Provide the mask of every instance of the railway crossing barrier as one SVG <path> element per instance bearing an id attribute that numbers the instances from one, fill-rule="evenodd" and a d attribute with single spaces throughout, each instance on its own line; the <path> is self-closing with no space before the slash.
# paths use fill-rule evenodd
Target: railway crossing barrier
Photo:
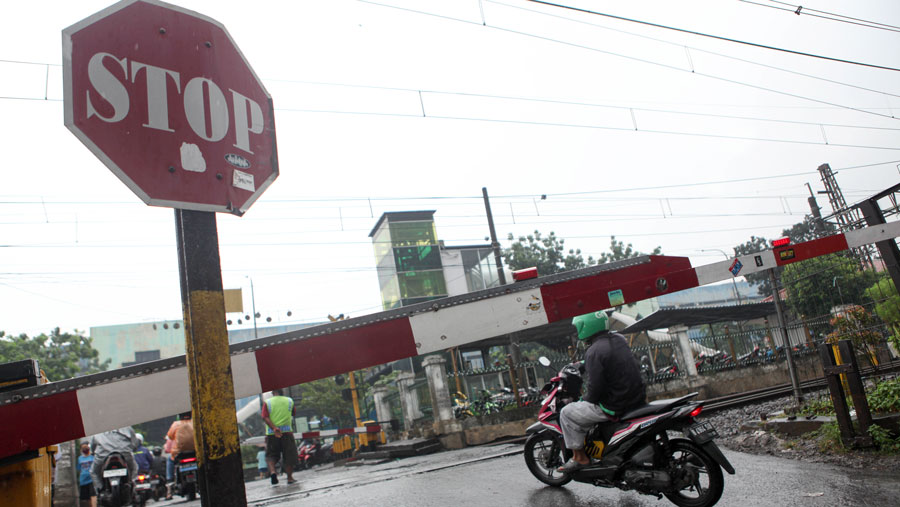
<path id="1" fill-rule="evenodd" d="M 891 222 L 695 267 L 687 257 L 645 256 L 523 281 L 512 284 L 382 312 L 232 345 L 229 350 L 234 396 L 244 397 L 372 366 L 563 321 L 591 311 L 597 311 L 740 276 L 900 236 L 900 222 Z M 47 384 L 0 392 L 0 434 L 15 437 L 0 439 L 0 459 L 113 429 L 186 411 L 190 408 L 186 357 L 180 356 Z"/>

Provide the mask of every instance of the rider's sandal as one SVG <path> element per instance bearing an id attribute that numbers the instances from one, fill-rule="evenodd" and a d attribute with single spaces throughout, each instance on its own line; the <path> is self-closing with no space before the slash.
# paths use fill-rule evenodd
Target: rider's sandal
<path id="1" fill-rule="evenodd" d="M 575 459 L 571 459 L 563 465 L 558 468 L 557 471 L 563 473 L 571 473 L 591 465 L 591 462 L 584 464 L 580 463 L 574 460 Z"/>

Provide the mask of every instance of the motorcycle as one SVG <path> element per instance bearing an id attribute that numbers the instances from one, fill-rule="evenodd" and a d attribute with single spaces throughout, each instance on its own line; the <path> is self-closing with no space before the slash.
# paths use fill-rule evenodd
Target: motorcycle
<path id="1" fill-rule="evenodd" d="M 99 504 L 105 507 L 118 507 L 132 504 L 132 497 L 133 487 L 126 460 L 123 454 L 118 452 L 113 452 L 105 459 L 101 470 L 102 484 L 101 490 L 97 492 Z"/>
<path id="2" fill-rule="evenodd" d="M 655 496 L 660 499 L 664 496 L 680 507 L 710 507 L 721 498 L 724 486 L 723 469 L 731 475 L 736 472 L 714 442 L 718 435 L 711 423 L 693 420 L 702 412 L 702 404 L 691 400 L 697 393 L 671 399 L 655 401 L 630 411 L 616 420 L 597 424 L 586 436 L 585 450 L 592 459 L 592 464 L 568 474 L 557 471 L 573 454 L 565 446 L 558 416 L 563 407 L 579 398 L 583 381 L 578 364 L 568 364 L 541 390 L 545 397 L 538 415 L 538 422 L 528 428 L 524 452 L 526 466 L 537 479 L 550 486 L 561 487 L 573 480 L 603 487 L 617 488 Z M 672 438 L 668 435 L 668 431 L 680 431 L 685 437 Z M 549 367 L 549 361 L 542 357 L 540 363 Z"/>
<path id="3" fill-rule="evenodd" d="M 196 456 L 194 452 L 184 452 L 176 456 L 174 477 L 175 475 L 174 493 L 180 496 L 185 497 L 190 501 L 195 500 L 197 493 L 198 467 Z"/>
<path id="4" fill-rule="evenodd" d="M 330 446 L 327 451 L 317 439 L 304 440 L 298 451 L 299 469 L 309 469 L 316 465 L 325 463 L 328 459 L 327 453 L 330 451 Z"/>
<path id="5" fill-rule="evenodd" d="M 470 404 L 465 394 L 461 392 L 455 392 L 453 399 L 454 403 L 453 408 L 454 417 L 458 419 L 463 419 L 470 416 L 475 416 L 470 407 Z"/>
<path id="6" fill-rule="evenodd" d="M 151 472 L 150 477 L 151 490 L 151 495 L 154 501 L 158 501 L 166 496 L 167 492 L 166 481 L 165 476 L 155 472 Z"/>
<path id="7" fill-rule="evenodd" d="M 133 503 L 140 507 L 144 507 L 148 499 L 152 497 L 154 492 L 150 474 L 148 473 L 139 473 L 135 479 L 134 484 L 134 498 Z"/>

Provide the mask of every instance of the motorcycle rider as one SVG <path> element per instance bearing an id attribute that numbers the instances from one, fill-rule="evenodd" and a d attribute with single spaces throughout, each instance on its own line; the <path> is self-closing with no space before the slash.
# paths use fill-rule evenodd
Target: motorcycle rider
<path id="1" fill-rule="evenodd" d="M 151 473 L 159 475 L 162 479 L 166 479 L 166 464 L 165 462 L 166 458 L 162 454 L 162 447 L 157 446 L 152 449 L 153 461 L 151 467 Z"/>
<path id="2" fill-rule="evenodd" d="M 127 465 L 129 475 L 132 479 L 136 476 L 137 468 L 133 454 L 139 445 L 139 441 L 132 427 L 129 426 L 109 431 L 91 437 L 90 444 L 91 453 L 95 455 L 91 470 L 91 477 L 94 483 L 95 491 L 99 494 L 103 487 L 102 472 L 103 466 L 107 457 L 114 452 L 118 452 L 122 454 Z"/>
<path id="3" fill-rule="evenodd" d="M 149 473 L 153 464 L 153 457 L 148 448 L 144 446 L 143 440 L 143 435 L 137 432 L 136 436 L 139 441 L 139 445 L 134 453 L 134 457 L 139 473 Z"/>
<path id="4" fill-rule="evenodd" d="M 638 362 L 631 351 L 624 336 L 609 330 L 609 318 L 605 312 L 599 311 L 574 317 L 572 322 L 578 332 L 578 339 L 589 344 L 584 362 L 586 390 L 582 400 L 565 406 L 560 413 L 560 423 L 566 447 L 574 452 L 572 458 L 559 468 L 559 472 L 570 473 L 590 464 L 590 458 L 583 449 L 586 434 L 598 423 L 613 420 L 630 409 L 645 404 L 646 391 Z"/>
<path id="5" fill-rule="evenodd" d="M 174 471 L 174 464 L 178 462 L 182 453 L 195 453 L 194 428 L 192 422 L 192 412 L 188 411 L 180 414 L 177 420 L 172 423 L 166 435 L 172 443 L 170 450 L 170 455 L 173 462 L 173 473 Z M 171 499 L 173 490 L 174 483 L 169 482 L 166 500 Z M 176 480 L 174 474 L 170 480 Z"/>

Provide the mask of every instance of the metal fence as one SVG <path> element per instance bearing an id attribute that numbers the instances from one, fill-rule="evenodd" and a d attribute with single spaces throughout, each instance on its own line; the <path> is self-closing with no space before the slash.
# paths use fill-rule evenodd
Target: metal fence
<path id="1" fill-rule="evenodd" d="M 795 357 L 815 355 L 819 343 L 835 343 L 841 339 L 853 339 L 862 365 L 877 365 L 896 357 L 898 351 L 890 345 L 891 329 L 900 330 L 900 322 L 887 322 L 878 316 L 885 304 L 894 306 L 900 320 L 900 298 L 886 284 L 874 291 L 875 283 L 886 278 L 887 274 L 862 265 L 852 256 L 835 254 L 791 265 L 780 271 L 778 289 L 785 313 L 785 322 L 779 325 L 776 311 L 768 318 L 745 322 L 717 323 L 692 328 L 689 333 L 689 344 L 698 375 L 712 375 L 726 370 L 755 367 L 785 361 L 788 348 Z M 447 379 L 451 394 L 458 390 L 462 395 L 455 395 L 458 413 L 463 402 L 472 414 L 537 402 L 540 398 L 539 389 L 566 364 L 583 359 L 583 348 L 546 352 L 552 364 L 546 368 L 533 359 L 511 365 L 497 363 L 492 367 L 449 372 Z M 652 334 L 628 335 L 629 343 L 647 384 L 670 381 L 687 375 L 687 369 L 679 365 L 679 341 L 673 336 L 657 332 Z M 429 418 L 431 401 L 426 380 L 416 381 L 421 418 Z M 390 400 L 395 417 L 402 419 L 399 399 L 395 391 Z M 511 368 L 517 371 L 519 394 L 518 403 L 513 390 Z"/>

